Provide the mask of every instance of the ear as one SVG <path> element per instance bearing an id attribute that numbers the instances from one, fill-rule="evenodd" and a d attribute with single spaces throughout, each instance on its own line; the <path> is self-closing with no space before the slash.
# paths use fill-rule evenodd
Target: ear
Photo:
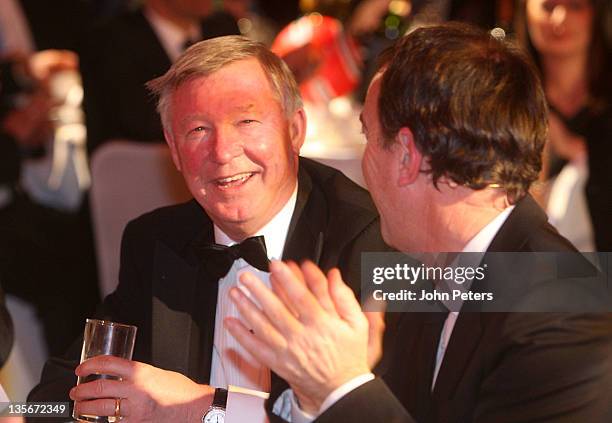
<path id="1" fill-rule="evenodd" d="M 293 116 L 289 121 L 289 133 L 292 149 L 295 154 L 298 155 L 303 144 L 305 139 L 306 131 L 306 115 L 304 109 L 300 108 L 295 112 Z"/>
<path id="2" fill-rule="evenodd" d="M 401 127 L 396 136 L 396 142 L 400 147 L 396 155 L 396 158 L 399 162 L 399 169 L 398 186 L 402 187 L 414 183 L 420 173 L 423 156 L 415 144 L 412 131 L 406 127 Z"/>
<path id="3" fill-rule="evenodd" d="M 178 152 L 177 147 L 175 143 L 174 138 L 171 132 L 164 128 L 164 137 L 170 149 L 172 158 L 176 169 L 180 172 L 182 171 L 180 159 Z"/>

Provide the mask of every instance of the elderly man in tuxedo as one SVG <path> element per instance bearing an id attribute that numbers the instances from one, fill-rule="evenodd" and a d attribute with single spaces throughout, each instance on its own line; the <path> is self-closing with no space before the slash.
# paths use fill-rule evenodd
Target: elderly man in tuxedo
<path id="1" fill-rule="evenodd" d="M 277 378 L 261 365 L 221 326 L 224 318 L 237 315 L 237 310 L 229 300 L 228 293 L 243 272 L 253 272 L 267 280 L 269 259 L 312 260 L 323 268 L 340 267 L 358 287 L 361 251 L 387 250 L 380 235 L 378 216 L 367 192 L 333 169 L 298 156 L 305 137 L 306 120 L 298 88 L 287 66 L 262 44 L 237 36 L 225 36 L 194 44 L 172 66 L 166 74 L 150 82 L 149 87 L 158 97 L 165 136 L 177 168 L 181 171 L 194 199 L 187 203 L 155 210 L 127 224 L 123 238 L 118 289 L 105 299 L 99 317 L 138 326 L 133 362 L 111 357 L 92 358 L 77 367 L 76 375 L 109 374 L 122 380 L 103 379 L 74 386 L 79 342 L 64 360 L 52 359 L 44 369 L 41 383 L 31 394 L 29 399 L 68 399 L 68 390 L 79 414 L 123 416 L 129 421 L 188 422 L 214 421 L 227 405 L 242 408 L 229 385 L 267 392 Z M 256 396 L 256 410 L 246 412 L 250 421 L 258 421 L 257 413 L 265 417 L 262 401 Z"/>
<path id="2" fill-rule="evenodd" d="M 448 313 L 406 313 L 387 330 L 383 352 L 383 379 L 375 378 L 370 369 L 380 351 L 375 339 L 368 337 L 368 321 L 336 269 L 325 276 L 313 263 L 298 265 L 272 262 L 272 291 L 251 274 L 241 277 L 246 289 L 230 292 L 243 317 L 225 319 L 230 332 L 265 365 L 289 382 L 290 388 L 281 395 L 292 395 L 300 406 L 290 422 L 417 422 L 421 423 L 510 422 L 603 422 L 612 419 L 612 313 L 475 313 L 464 310 Z M 367 145 L 362 164 L 365 178 L 381 216 L 382 237 L 391 245 L 404 252 L 572 252 L 574 247 L 557 233 L 528 192 L 541 167 L 541 154 L 546 134 L 546 101 L 535 71 L 521 52 L 490 34 L 463 25 L 449 24 L 416 30 L 397 42 L 383 57 L 383 66 L 371 83 L 361 117 Z M 509 281 L 527 292 L 530 288 L 525 279 Z M 273 400 L 269 402 L 271 420 L 280 420 Z M 370 318 L 376 330 L 381 331 L 382 324 Z"/>

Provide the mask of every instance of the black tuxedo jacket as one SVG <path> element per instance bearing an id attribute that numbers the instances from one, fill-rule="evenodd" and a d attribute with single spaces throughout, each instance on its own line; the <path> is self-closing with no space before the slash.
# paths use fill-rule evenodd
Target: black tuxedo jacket
<path id="1" fill-rule="evenodd" d="M 159 209 L 144 215 L 129 223 L 125 230 L 122 244 L 120 278 L 117 290 L 106 298 L 99 317 L 139 326 L 133 359 L 166 369 L 180 372 L 201 383 L 207 383 L 210 377 L 218 281 L 207 281 L 195 245 L 202 241 L 212 242 L 214 238 L 212 222 L 194 200 L 184 204 Z M 361 252 L 388 250 L 380 235 L 378 216 L 367 192 L 356 185 L 338 171 L 307 159 L 300 159 L 298 195 L 283 255 L 284 259 L 300 260 L 311 259 L 327 270 L 336 266 L 341 269 L 345 278 L 358 290 Z M 79 357 L 82 340 L 78 340 L 64 359 L 52 359 L 47 362 L 40 383 L 29 396 L 30 400 L 67 400 L 69 390 L 76 382 L 74 371 Z"/>
<path id="2" fill-rule="evenodd" d="M 93 30 L 79 48 L 80 64 L 85 94 L 84 103 L 88 135 L 88 147 L 90 151 L 106 140 L 120 138 L 146 142 L 163 142 L 164 138 L 160 120 L 156 110 L 156 99 L 148 93 L 144 84 L 154 78 L 162 75 L 171 67 L 171 62 L 150 24 L 140 10 L 113 18 Z M 218 13 L 202 21 L 202 33 L 203 39 L 239 33 L 236 22 L 228 14 Z"/>
<path id="3" fill-rule="evenodd" d="M 29 27 L 35 46 L 36 50 L 55 49 L 63 49 L 76 50 L 78 43 L 93 22 L 94 18 L 91 6 L 86 2 L 78 0 L 57 0 L 51 1 L 29 0 L 18 0 Z"/>
<path id="4" fill-rule="evenodd" d="M 8 358 L 13 342 L 13 327 L 11 317 L 5 305 L 4 293 L 0 284 L 0 370 Z"/>
<path id="5" fill-rule="evenodd" d="M 529 422 L 612 422 L 612 314 L 490 313 L 461 312 L 455 326 L 433 392 L 431 388 L 437 347 L 445 315 L 430 313 L 404 313 L 393 327 L 388 326 L 385 338 L 384 357 L 378 370 L 382 377 L 364 385 L 344 397 L 315 421 L 323 423 L 359 421 L 404 423 Z M 519 202 L 490 245 L 489 252 L 554 252 L 573 251 L 573 247 L 547 223 L 547 218 L 530 196 Z"/>

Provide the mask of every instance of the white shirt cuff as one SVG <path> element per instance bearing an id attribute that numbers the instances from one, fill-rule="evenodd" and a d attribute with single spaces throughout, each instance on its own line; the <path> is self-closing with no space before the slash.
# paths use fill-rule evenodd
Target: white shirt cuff
<path id="1" fill-rule="evenodd" d="M 374 373 L 368 373 L 356 377 L 350 380 L 344 384 L 337 388 L 331 393 L 328 396 L 322 403 L 319 411 L 317 416 L 324 412 L 347 394 L 375 378 Z"/>
<path id="2" fill-rule="evenodd" d="M 246 421 L 256 423 L 266 423 L 268 422 L 265 410 L 264 403 L 269 395 L 268 393 L 242 388 L 230 385 L 228 388 L 228 395 L 226 409 L 226 414 L 225 423 L 241 423 Z"/>
<path id="3" fill-rule="evenodd" d="M 293 423 L 311 423 L 321 414 L 350 392 L 356 389 L 362 385 L 376 378 L 372 373 L 368 373 L 355 377 L 336 389 L 325 399 L 316 415 L 312 415 L 306 412 L 301 409 L 292 390 L 288 389 L 281 394 L 274 406 L 274 413 L 287 420 Z M 289 401 L 290 407 L 290 412 L 289 414 L 286 405 Z M 290 421 L 288 418 L 290 413 Z"/>

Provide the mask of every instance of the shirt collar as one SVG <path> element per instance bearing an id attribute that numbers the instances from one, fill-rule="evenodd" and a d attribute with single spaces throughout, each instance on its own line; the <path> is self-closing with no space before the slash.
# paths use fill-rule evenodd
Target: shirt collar
<path id="1" fill-rule="evenodd" d="M 461 252 L 485 252 L 504 223 L 515 207 L 514 205 L 506 208 L 500 213 L 489 223 L 474 236 L 466 245 Z"/>
<path id="2" fill-rule="evenodd" d="M 280 211 L 263 227 L 253 236 L 264 235 L 268 257 L 271 260 L 277 260 L 281 259 L 292 216 L 295 208 L 297 197 L 297 184 L 291 196 Z M 214 231 L 215 243 L 228 246 L 238 243 L 225 234 L 217 225 L 214 225 Z"/>
<path id="3" fill-rule="evenodd" d="M 198 40 L 202 38 L 201 29 L 199 26 L 195 25 L 186 32 L 182 29 L 158 14 L 151 7 L 145 7 L 143 11 L 144 15 L 151 25 L 160 42 L 166 53 L 173 63 L 183 52 L 185 44 L 188 40 Z"/>

